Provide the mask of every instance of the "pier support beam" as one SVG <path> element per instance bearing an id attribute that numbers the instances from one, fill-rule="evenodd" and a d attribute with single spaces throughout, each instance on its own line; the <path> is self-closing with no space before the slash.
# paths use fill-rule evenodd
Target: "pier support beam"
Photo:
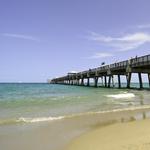
<path id="1" fill-rule="evenodd" d="M 118 75 L 118 88 L 121 88 L 121 84 L 120 75 Z"/>
<path id="2" fill-rule="evenodd" d="M 78 85 L 78 80 L 76 78 L 75 83 L 75 85 Z"/>
<path id="3" fill-rule="evenodd" d="M 76 80 L 74 78 L 73 83 L 73 85 L 76 85 Z"/>
<path id="4" fill-rule="evenodd" d="M 79 85 L 79 79 L 77 79 L 77 85 Z"/>
<path id="5" fill-rule="evenodd" d="M 90 78 L 88 76 L 87 81 L 87 86 L 90 86 Z"/>
<path id="6" fill-rule="evenodd" d="M 114 78 L 113 74 L 112 77 L 112 86 L 115 87 Z"/>
<path id="7" fill-rule="evenodd" d="M 142 78 L 141 73 L 138 73 L 139 80 L 140 88 L 143 88 Z"/>
<path id="8" fill-rule="evenodd" d="M 150 73 L 148 73 L 148 76 L 149 86 L 150 88 Z"/>
<path id="9" fill-rule="evenodd" d="M 108 77 L 104 76 L 105 82 L 105 87 L 107 87 L 107 78 Z"/>
<path id="10" fill-rule="evenodd" d="M 103 75 L 101 78 L 102 86 L 104 86 L 103 79 Z"/>
<path id="11" fill-rule="evenodd" d="M 109 76 L 108 83 L 108 88 L 110 88 L 111 82 L 111 77 L 113 76 Z"/>
<path id="12" fill-rule="evenodd" d="M 84 78 L 82 78 L 81 81 L 81 86 L 84 86 Z"/>
<path id="13" fill-rule="evenodd" d="M 94 81 L 94 86 L 97 87 L 98 85 L 98 77 L 95 77 L 94 79 L 95 83 Z"/>
<path id="14" fill-rule="evenodd" d="M 127 88 L 130 88 L 131 78 L 132 73 L 131 72 L 126 75 L 127 79 Z"/>

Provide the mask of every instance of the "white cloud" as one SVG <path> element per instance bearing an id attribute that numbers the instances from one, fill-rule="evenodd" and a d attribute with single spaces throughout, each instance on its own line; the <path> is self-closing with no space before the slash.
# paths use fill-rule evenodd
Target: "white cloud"
<path id="1" fill-rule="evenodd" d="M 112 57 L 114 55 L 110 53 L 106 53 L 102 52 L 100 53 L 96 53 L 92 56 L 87 58 L 92 59 L 96 59 L 101 58 Z"/>
<path id="2" fill-rule="evenodd" d="M 34 41 L 40 42 L 39 41 L 37 38 L 31 36 L 19 34 L 3 33 L 2 36 L 14 38 L 22 39 Z"/>
<path id="3" fill-rule="evenodd" d="M 141 32 L 138 32 L 133 34 L 129 34 L 122 36 L 118 37 L 104 36 L 98 34 L 93 32 L 91 32 L 89 37 L 88 38 L 88 39 L 99 42 L 99 43 L 109 47 L 111 48 L 115 48 L 118 51 L 124 51 L 131 50 L 137 48 L 142 45 L 146 43 L 150 42 L 150 34 Z"/>

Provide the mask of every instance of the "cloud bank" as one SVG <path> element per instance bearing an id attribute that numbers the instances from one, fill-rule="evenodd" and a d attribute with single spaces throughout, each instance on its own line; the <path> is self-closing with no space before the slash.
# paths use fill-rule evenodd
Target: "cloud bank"
<path id="1" fill-rule="evenodd" d="M 128 34 L 121 36 L 117 37 L 109 36 L 105 36 L 98 34 L 94 32 L 90 32 L 90 36 L 88 38 L 89 40 L 96 41 L 99 43 L 104 45 L 110 48 L 114 48 L 117 51 L 126 51 L 135 49 L 145 44 L 145 43 L 149 43 L 150 41 L 150 34 L 142 32 L 132 33 L 134 34 Z"/>
<path id="2" fill-rule="evenodd" d="M 100 53 L 96 53 L 90 57 L 87 58 L 92 59 L 97 59 L 101 58 L 112 57 L 114 55 L 110 53 L 98 52 Z"/>
<path id="3" fill-rule="evenodd" d="M 36 38 L 35 37 L 26 35 L 18 34 L 4 33 L 2 33 L 2 36 L 8 37 L 21 39 L 33 41 L 39 42 L 40 41 Z"/>
<path id="4" fill-rule="evenodd" d="M 142 25 L 138 25 L 137 28 L 142 29 L 146 29 L 150 28 L 150 24 L 140 24 Z"/>

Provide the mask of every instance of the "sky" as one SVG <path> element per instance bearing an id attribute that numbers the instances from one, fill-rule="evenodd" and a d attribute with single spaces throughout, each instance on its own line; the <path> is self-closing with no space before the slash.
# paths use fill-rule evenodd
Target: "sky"
<path id="1" fill-rule="evenodd" d="M 149 54 L 150 48 L 150 0 L 10 0 L 0 0 L 0 82 L 46 82 L 47 78 L 52 78 L 64 75 L 71 71 L 79 71 L 86 70 L 93 67 L 99 67 L 104 60 L 108 64 L 128 59 L 132 57 L 145 55 Z"/>

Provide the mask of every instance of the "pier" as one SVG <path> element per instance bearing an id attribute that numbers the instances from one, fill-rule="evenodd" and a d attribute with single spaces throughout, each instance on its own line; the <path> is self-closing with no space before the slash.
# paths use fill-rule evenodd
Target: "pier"
<path id="1" fill-rule="evenodd" d="M 111 87 L 115 87 L 114 78 L 114 76 L 117 76 L 117 80 L 118 88 L 122 88 L 121 85 L 121 76 L 125 76 L 126 80 L 126 88 L 130 88 L 131 86 L 131 82 L 132 74 L 134 73 L 138 74 L 139 84 L 140 85 L 139 88 L 142 89 L 143 87 L 142 74 L 147 74 L 148 81 L 149 83 L 149 88 L 150 86 L 150 55 L 146 55 L 144 56 L 132 58 L 131 59 L 115 63 L 109 65 L 105 65 L 95 68 L 87 70 L 80 72 L 75 73 L 71 73 L 61 77 L 55 78 L 50 81 L 50 83 L 55 84 L 77 85 L 80 86 L 90 86 L 98 87 L 98 84 L 100 80 L 101 82 L 101 86 L 104 87 L 110 88 Z M 91 86 L 91 84 L 90 79 L 94 79 L 92 80 L 94 81 Z"/>

